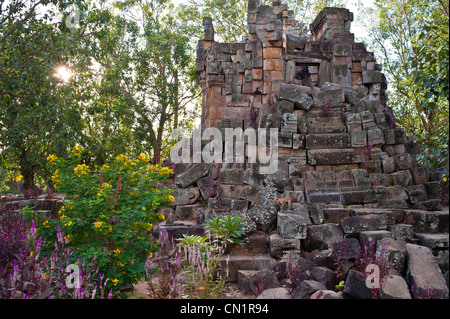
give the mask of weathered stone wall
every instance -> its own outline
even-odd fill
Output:
[[[213,127],[223,131],[227,128],[278,129],[278,171],[270,175],[259,174],[258,165],[249,162],[228,164],[177,164],[173,183],[174,207],[165,208],[165,215],[172,216],[162,227],[176,237],[184,233],[198,233],[206,219],[219,215],[243,215],[246,223],[246,254],[271,254],[259,260],[264,265],[258,265],[254,255],[248,260],[240,256],[230,261],[233,281],[244,275],[240,270],[252,270],[243,260],[259,269],[270,269],[275,264],[271,258],[282,259],[290,254],[296,257],[312,256],[311,261],[319,266],[334,267],[331,252],[344,236],[354,254],[371,240],[385,242],[391,254],[399,254],[395,262],[396,271],[402,275],[407,271],[408,286],[420,281],[426,286],[425,274],[419,273],[415,256],[426,250],[431,259],[423,260],[442,282],[443,277],[436,268],[448,269],[448,209],[441,209],[439,178],[416,163],[414,150],[403,129],[395,125],[392,112],[386,101],[386,79],[372,53],[367,51],[362,43],[356,43],[350,30],[353,14],[346,9],[324,8],[310,26],[311,35],[306,34],[304,25],[294,20],[292,12],[277,0],[270,6],[261,6],[258,0],[250,0],[248,11],[249,36],[241,43],[219,43],[214,40],[213,19],[204,18],[205,39],[198,42],[196,66],[203,90],[202,129]],[[347,295],[354,296],[351,288],[364,285],[362,274],[352,270],[346,283]],[[283,24],[286,29],[286,51],[283,47]],[[258,145],[246,144],[246,150],[255,149]],[[439,292],[448,297],[448,288]],[[404,279],[399,275],[398,280],[406,287]],[[399,291],[391,293],[400,296]]]

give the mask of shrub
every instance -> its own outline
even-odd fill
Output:
[[[210,219],[205,222],[205,228],[210,231],[212,236],[215,236],[222,246],[225,246],[229,244],[237,244],[242,246],[243,244],[240,239],[245,232],[245,226],[243,222],[243,217],[239,216],[233,216],[217,217]]]
[[[109,280],[108,287],[116,291],[121,287],[134,283],[145,274],[144,267],[148,255],[156,250],[157,246],[156,242],[151,240],[150,234],[153,224],[164,220],[164,216],[156,212],[159,206],[171,203],[173,199],[168,189],[161,187],[162,183],[172,171],[166,167],[162,168],[158,165],[150,165],[148,156],[143,154],[133,161],[124,155],[120,155],[114,160],[96,171],[82,162],[81,156],[85,149],[77,145],[67,160],[51,155],[47,158],[54,171],[52,179],[56,189],[66,194],[69,199],[61,209],[58,218],[49,220],[37,215],[30,215],[38,220],[39,235],[44,239],[43,248],[50,248],[56,237],[58,227],[60,227],[70,240],[75,249],[74,256],[89,260],[96,256],[101,271]]]
[[[103,283],[104,275],[100,274],[96,262],[95,254],[91,262],[87,263],[83,259],[78,259],[75,264],[72,257],[74,250],[69,247],[67,237],[64,238],[58,227],[57,239],[50,257],[43,257],[41,253],[42,239],[36,237],[36,230],[34,220],[32,223],[30,234],[27,239],[28,244],[18,250],[13,258],[7,263],[0,264],[0,299],[77,299],[92,298],[99,297],[96,293],[97,288],[100,287],[100,298],[110,298],[112,295],[112,289],[106,297],[104,293],[108,280]],[[66,267],[70,265],[78,270],[79,272],[68,275]],[[100,276],[100,285],[98,282],[96,275]],[[0,226],[5,226],[4,222]],[[73,284],[73,287],[67,284]]]

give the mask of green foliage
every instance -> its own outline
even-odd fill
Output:
[[[366,9],[365,14],[359,18],[367,23],[366,27],[369,31],[368,43],[382,63],[389,83],[388,97],[390,106],[394,109],[399,125],[405,128],[407,134],[415,139],[421,149],[422,153],[418,158],[424,164],[436,167],[448,166],[448,147],[449,125],[448,119],[449,105],[448,97],[449,93],[448,58],[449,53],[448,10],[448,2],[433,0],[408,0],[396,1],[376,0],[372,9]]]
[[[245,226],[243,222],[243,217],[239,216],[233,216],[217,217],[210,219],[205,222],[205,228],[211,232],[212,236],[216,237],[221,244],[237,244],[242,246],[243,244],[240,238],[244,235],[245,231]]]
[[[77,145],[67,160],[51,155],[48,159],[54,171],[53,179],[56,189],[68,195],[65,204],[59,212],[58,219],[46,220],[42,215],[28,216],[37,220],[38,233],[43,239],[43,248],[50,251],[56,237],[58,225],[67,237],[75,251],[74,256],[89,259],[96,254],[101,273],[105,274],[114,290],[135,282],[144,275],[144,266],[147,256],[157,249],[157,244],[150,239],[150,232],[154,223],[164,221],[164,216],[156,211],[159,206],[169,204],[174,200],[168,189],[163,188],[159,185],[167,178],[171,171],[156,165],[150,165],[148,156],[143,154],[133,161],[124,155],[119,155],[116,159],[105,165],[98,172],[83,164],[81,159],[86,150]]]

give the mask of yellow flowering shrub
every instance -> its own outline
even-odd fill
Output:
[[[47,159],[53,170],[52,180],[58,191],[66,194],[66,202],[59,212],[59,220],[40,221],[39,233],[45,243],[53,243],[56,237],[58,225],[70,239],[71,246],[75,249],[74,256],[90,260],[95,254],[101,271],[107,278],[111,278],[108,289],[118,290],[122,286],[135,282],[145,274],[144,267],[147,256],[158,249],[156,243],[149,238],[154,224],[164,221],[164,215],[157,212],[160,206],[172,204],[174,199],[169,189],[161,186],[172,172],[169,168],[149,164],[150,157],[143,153],[134,160],[121,154],[99,169],[91,167],[82,162],[83,147],[75,146],[66,160],[50,155]]]

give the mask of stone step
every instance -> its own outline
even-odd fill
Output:
[[[309,126],[307,129],[307,134],[328,134],[343,133],[347,133],[347,129],[346,126],[337,126],[321,127]]]
[[[431,250],[438,249],[448,249],[449,247],[449,234],[437,233],[416,233],[415,232],[414,237],[418,239],[418,243],[423,246],[425,246],[431,249]]]
[[[340,117],[308,117],[307,125],[308,129],[311,127],[316,127],[314,128],[321,127],[345,127],[345,123],[342,123]]]
[[[306,147],[308,150],[319,149],[344,149],[350,147],[350,138],[349,134],[345,133],[339,134],[311,134],[306,136]]]
[[[220,258],[220,263],[223,268],[228,267],[228,280],[232,282],[237,282],[238,270],[261,270],[266,269],[271,270],[276,265],[277,261],[268,254],[261,255],[225,255]]]
[[[57,217],[54,215],[52,210],[35,210],[37,211],[33,211],[33,213],[44,216],[49,219]],[[20,213],[26,213],[22,210],[16,210],[13,212]]]

